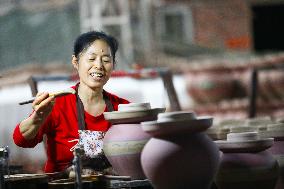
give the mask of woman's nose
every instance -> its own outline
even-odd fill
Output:
[[[100,69],[104,68],[103,67],[103,63],[101,59],[102,58],[97,58],[94,63],[95,68]]]

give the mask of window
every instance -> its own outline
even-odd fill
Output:
[[[162,45],[163,46],[168,44],[177,45],[180,43],[186,44],[190,44],[193,43],[193,24],[191,11],[188,7],[178,4],[180,5],[171,5],[163,7],[162,7],[157,10],[155,27],[156,29],[156,34],[159,40],[161,46]]]

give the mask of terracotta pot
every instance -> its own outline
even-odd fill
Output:
[[[245,133],[231,133],[227,135],[227,141],[216,141],[220,149],[223,153],[221,157],[221,163],[216,179],[216,183],[219,189],[250,189],[254,188],[261,189],[273,189],[276,183],[278,175],[278,163],[268,151],[264,151],[268,148],[273,145],[273,139],[259,139],[257,132],[249,132]]]
[[[203,131],[210,127],[212,123],[212,118],[208,117],[198,118],[192,118],[190,113],[179,112],[159,114],[157,122],[141,122],[143,130],[147,132],[153,136],[145,146],[142,152],[141,161],[144,172],[153,185],[155,189],[183,189],[194,188],[205,189],[210,188],[218,168],[219,160],[219,154],[217,146],[213,142]]]
[[[108,112],[104,112],[105,119],[110,121],[113,124],[106,134],[103,141],[103,147],[105,155],[109,161],[112,166],[114,170],[118,174],[122,176],[129,176],[133,179],[147,179],[143,172],[140,161],[141,151],[146,143],[151,137],[141,129],[140,121],[146,121],[153,120],[157,119],[157,114],[166,110],[163,108],[159,108],[151,109],[149,103],[145,105],[145,103],[131,103],[129,104],[119,105],[118,110],[120,111]]]

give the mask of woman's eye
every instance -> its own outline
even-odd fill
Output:
[[[102,61],[106,63],[110,62],[110,59],[103,59]]]

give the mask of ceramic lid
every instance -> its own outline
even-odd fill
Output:
[[[258,129],[256,127],[246,126],[240,126],[236,127],[231,127],[230,130],[231,133],[236,133],[251,132],[255,131]]]
[[[151,108],[150,103],[130,103],[128,104],[119,104],[118,107],[118,111],[106,112],[102,113],[104,114],[104,118],[113,124],[126,123],[139,123],[143,121],[148,121],[157,119],[158,112],[159,113],[165,112],[165,108]]]
[[[245,122],[248,124],[246,125],[252,126],[265,125],[273,123],[273,122],[269,116],[264,116],[262,117],[250,118],[245,120]]]
[[[221,151],[231,153],[237,152],[240,153],[259,152],[264,150],[272,146],[275,139],[271,138],[260,138],[258,133],[256,132],[244,132],[242,133],[231,133],[227,134],[227,140],[221,140],[215,141]]]
[[[154,121],[152,121],[142,122],[142,129],[146,132],[154,136],[158,136],[175,134],[183,132],[183,131],[187,133],[192,133],[205,131],[207,129],[211,126],[213,122],[213,118],[208,116],[198,117],[197,118],[194,112],[176,111],[178,112],[170,112],[162,113],[158,114],[158,119]]]
[[[134,111],[147,110],[151,109],[150,103],[146,102],[147,103],[135,103],[123,104],[119,104],[118,106],[118,110],[119,112],[123,112]]]
[[[260,133],[261,137],[265,138],[266,137],[272,137],[277,139],[278,141],[278,138],[284,138],[284,123],[275,123],[273,124],[268,124],[266,130],[265,130],[261,132]]]

